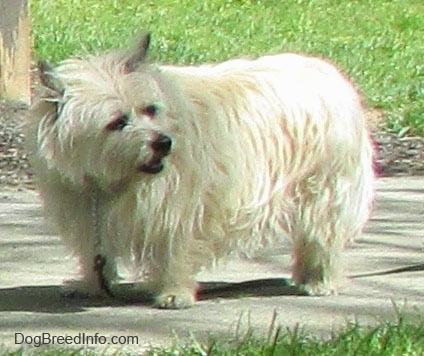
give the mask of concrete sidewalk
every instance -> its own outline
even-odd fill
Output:
[[[293,296],[291,289],[282,287],[278,296],[259,296],[258,289],[245,289],[240,293],[251,296],[241,298],[231,294],[221,298],[207,297],[188,310],[156,310],[141,300],[87,300],[63,298],[59,291],[64,280],[75,277],[75,260],[68,257],[57,236],[49,232],[45,226],[37,193],[28,190],[22,191],[3,190],[0,194],[0,342],[15,349],[25,336],[36,336],[46,332],[51,336],[79,335],[97,336],[97,341],[118,341],[111,336],[138,336],[138,345],[130,345],[131,340],[120,339],[127,345],[109,345],[107,350],[144,350],[150,345],[167,344],[172,341],[174,332],[183,338],[193,335],[203,339],[210,335],[221,335],[231,337],[251,326],[259,333],[267,333],[273,313],[277,312],[277,324],[293,327],[298,324],[313,332],[326,334],[345,326],[347,321],[356,319],[363,323],[396,319],[395,303],[402,312],[412,318],[424,313],[424,271],[411,272],[347,279],[341,288],[339,296],[321,297]],[[364,236],[345,252],[347,275],[375,272],[417,264],[424,264],[424,176],[379,179],[377,206]],[[290,277],[289,249],[266,251],[252,261],[236,260],[211,273],[203,273],[198,279],[209,282],[236,282],[255,279]],[[131,290],[127,284],[122,290],[124,295]],[[75,347],[81,347],[76,339]],[[274,294],[271,288],[268,294]]]

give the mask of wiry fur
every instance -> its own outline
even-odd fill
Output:
[[[193,303],[195,287],[194,276],[201,266],[208,265],[233,251],[250,251],[269,244],[280,245],[288,235],[293,241],[293,279],[299,285],[304,285],[315,293],[327,293],[335,290],[340,267],[340,253],[345,243],[358,237],[368,217],[373,196],[372,149],[366,128],[364,112],[360,97],[349,81],[333,66],[323,60],[295,54],[285,54],[263,57],[256,60],[233,60],[220,64],[194,67],[158,66],[143,61],[135,71],[134,58],[120,51],[93,57],[63,61],[49,76],[57,82],[50,99],[43,98],[33,107],[27,137],[41,193],[47,213],[57,225],[64,240],[80,256],[84,286],[95,292],[99,289],[98,279],[92,268],[97,236],[101,236],[103,253],[107,262],[105,275],[110,281],[116,277],[115,258],[119,256],[138,265],[158,293],[158,305],[170,308],[188,307]],[[138,167],[151,159],[153,153],[150,144],[157,133],[168,135],[174,142],[170,154],[163,159],[164,169],[156,175],[141,173]],[[104,128],[122,112],[130,115],[130,123],[121,131],[109,131]],[[145,114],[143,108],[153,103],[160,109],[153,118]]]

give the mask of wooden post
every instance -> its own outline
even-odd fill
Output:
[[[31,45],[30,38],[30,25],[28,5],[28,0],[0,0],[0,99],[15,100],[22,101],[29,104],[31,99],[30,86],[30,49]]]

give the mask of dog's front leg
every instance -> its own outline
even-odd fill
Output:
[[[68,296],[81,296],[85,297],[111,295],[110,288],[112,283],[117,277],[117,271],[115,259],[112,255],[96,248],[96,240],[94,235],[90,234],[86,234],[84,243],[77,247],[77,251],[75,251],[79,258],[79,266],[81,279],[67,281],[64,290],[64,294]]]
[[[72,248],[79,259],[80,272],[82,276],[82,280],[68,282],[64,292],[68,295],[94,296],[111,295],[110,286],[113,281],[117,278],[117,269],[114,256],[110,250],[110,245],[107,240],[106,235],[104,219],[104,207],[101,205],[105,202],[96,196],[92,197],[89,193],[88,196],[80,199],[75,199],[78,209],[72,209],[75,214],[71,214],[71,209],[67,211],[66,228],[61,230],[65,241],[72,241]],[[66,235],[72,235],[69,239]]]
[[[159,308],[170,309],[180,309],[192,307],[196,299],[197,284],[193,275],[193,267],[187,252],[189,248],[185,249],[180,247],[175,249],[169,248],[156,248],[156,253],[154,253],[154,273],[153,288],[156,293],[155,302],[155,306]]]

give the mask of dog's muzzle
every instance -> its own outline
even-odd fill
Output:
[[[164,167],[162,161],[163,158],[168,155],[171,150],[172,146],[172,139],[167,136],[162,134],[158,134],[156,138],[150,144],[151,149],[152,147],[153,152],[153,156],[148,162],[141,165],[139,170],[144,173],[151,174],[156,174],[162,171]]]

